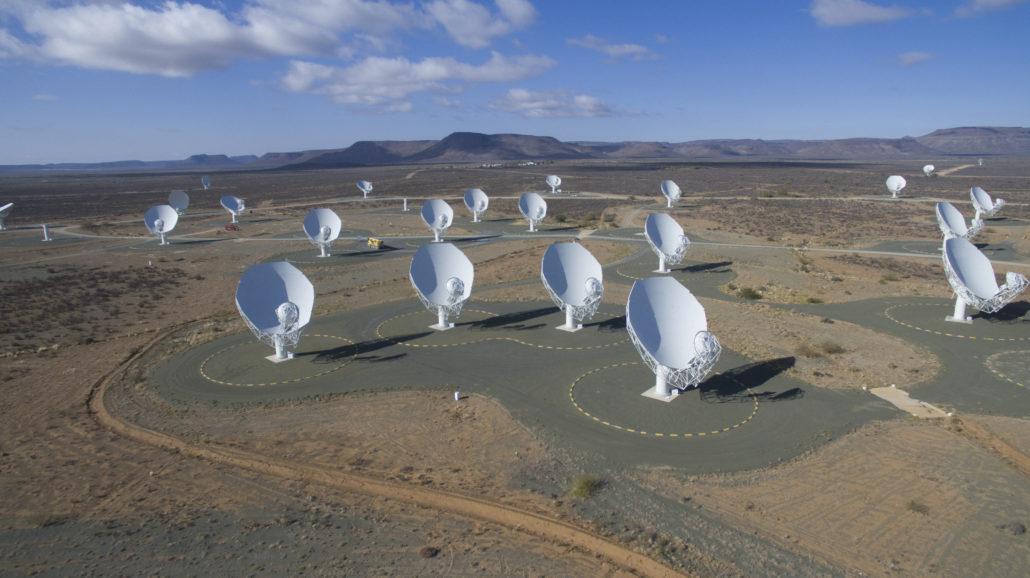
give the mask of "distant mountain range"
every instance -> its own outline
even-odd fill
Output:
[[[104,163],[73,163],[38,165],[0,165],[0,172],[101,171],[197,171],[337,168],[399,164],[438,163],[483,163],[580,159],[640,159],[645,158],[695,160],[759,159],[808,160],[876,160],[902,158],[931,160],[951,156],[1030,156],[1030,127],[961,127],[935,131],[923,136],[894,139],[862,138],[827,140],[776,140],[742,139],[701,140],[676,143],[631,141],[621,142],[562,142],[551,137],[509,134],[454,133],[441,140],[399,141],[360,141],[346,148],[275,153],[257,156],[195,155],[179,161],[124,161]]]

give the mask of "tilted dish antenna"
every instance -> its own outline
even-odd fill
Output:
[[[648,216],[645,222],[645,236],[651,248],[659,257],[659,265],[656,273],[668,273],[667,264],[675,265],[681,262],[690,244],[689,238],[685,235],[681,226],[669,215],[665,213],[653,213]]]
[[[960,211],[949,202],[938,202],[936,205],[936,214],[939,227],[945,239],[956,237],[971,239],[983,228],[983,220],[975,217],[970,226],[966,225],[964,218]]]
[[[886,181],[886,186],[888,190],[892,194],[892,198],[897,198],[897,196],[906,185],[906,180],[902,176],[896,175],[889,176]]]
[[[235,299],[238,310],[252,333],[262,342],[275,348],[275,354],[266,358],[275,362],[286,361],[294,356],[287,348],[297,346],[303,330],[310,322],[315,293],[313,285],[299,269],[287,262],[269,262],[250,266],[241,277],[237,287]]]
[[[717,361],[721,352],[721,346],[715,336],[708,331],[704,308],[687,288],[671,277],[654,277],[636,281],[631,288],[626,308],[626,324],[631,340],[644,361],[656,374],[655,388],[647,390],[643,395],[665,401],[672,399],[669,389],[670,384],[679,389],[695,387],[705,378]]]
[[[211,181],[209,177],[208,176],[204,176],[201,178],[201,182],[203,189],[208,190],[211,186]]]
[[[926,164],[923,168],[924,175],[928,177],[934,172],[935,168],[935,166],[931,164]]]
[[[473,222],[480,222],[479,216],[488,209],[489,199],[486,193],[479,188],[467,189],[464,195],[464,202],[469,211],[473,213]]]
[[[978,161],[978,166],[981,167],[984,165],[984,160],[983,158],[979,158]]]
[[[1030,282],[1024,275],[1007,271],[1005,284],[998,286],[994,271],[989,259],[967,239],[955,237],[944,240],[942,253],[945,273],[956,295],[956,301],[953,315],[946,317],[947,321],[971,323],[973,319],[965,316],[966,305],[970,305],[984,313],[991,314],[997,312],[1028,288]]]
[[[188,208],[190,199],[187,193],[182,190],[172,190],[169,195],[168,204],[174,208],[179,215],[183,214],[186,210]]]
[[[144,222],[149,231],[159,237],[161,245],[167,245],[166,234],[173,230],[177,223],[179,216],[175,209],[169,205],[158,205],[150,207],[144,216]]]
[[[541,266],[541,278],[548,293],[559,309],[565,312],[565,323],[556,329],[573,332],[582,329],[582,320],[593,316],[599,306],[603,292],[603,280],[602,267],[595,257],[583,246],[575,242],[551,244],[544,253]]]
[[[551,193],[554,194],[562,191],[557,187],[560,187],[562,181],[560,177],[556,175],[548,175],[545,180],[546,184],[551,187]]]
[[[303,228],[310,241],[321,250],[320,257],[328,257],[331,244],[339,237],[342,225],[341,221],[337,214],[330,209],[324,208],[319,208],[309,211],[303,222]]]
[[[663,195],[667,200],[667,207],[670,208],[681,198],[681,191],[678,185],[673,180],[664,180],[661,184],[661,191]]]
[[[472,263],[464,253],[451,243],[433,243],[420,246],[413,256],[409,271],[410,280],[424,306],[438,315],[438,322],[430,327],[440,331],[453,328],[454,324],[448,321],[448,316],[459,316],[463,305],[470,296],[474,278],[474,268]]]
[[[357,187],[361,190],[363,194],[363,198],[367,198],[368,194],[372,192],[373,188],[373,184],[370,182],[365,180],[361,180],[357,182]]]
[[[9,216],[13,209],[14,203],[10,202],[0,207],[0,230],[6,230],[5,219]]]
[[[238,216],[242,214],[245,210],[245,204],[244,200],[234,196],[222,196],[219,203],[232,215],[232,223],[238,223]]]
[[[519,202],[519,209],[522,214],[530,223],[530,232],[536,232],[536,226],[546,217],[547,207],[546,201],[537,193],[525,193],[521,195]]]
[[[434,242],[441,242],[441,236],[451,225],[453,221],[453,210],[450,205],[441,199],[430,199],[425,202],[421,210],[421,216],[426,225],[433,231],[435,237]]]
[[[989,216],[993,216],[1005,205],[1005,201],[999,198],[992,201],[991,197],[985,190],[978,186],[973,186],[970,191],[971,200],[976,212],[974,220],[980,219],[982,214]]]

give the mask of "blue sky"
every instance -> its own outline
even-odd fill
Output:
[[[0,164],[177,159],[200,153],[234,155],[344,147],[360,140],[439,139],[454,131],[547,135],[563,140],[650,140],[674,142],[711,138],[801,139],[918,136],[936,129],[969,125],[1030,126],[1030,2],[1019,0],[590,1],[468,0],[0,0]]]

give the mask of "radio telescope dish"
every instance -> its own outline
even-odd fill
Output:
[[[489,199],[485,192],[478,188],[467,189],[464,195],[464,202],[469,211],[473,213],[473,222],[479,222],[480,215],[487,210],[489,203]]]
[[[976,212],[974,220],[980,219],[982,214],[992,216],[1005,205],[1005,201],[999,198],[992,201],[991,197],[985,190],[978,186],[973,186],[970,191],[970,196]]]
[[[287,262],[269,262],[248,267],[238,282],[235,299],[238,310],[253,334],[262,342],[275,348],[275,354],[266,358],[277,363],[294,357],[286,348],[297,346],[302,332],[310,321],[315,294],[313,285],[299,269]]]
[[[14,206],[13,202],[10,202],[0,207],[0,230],[6,230],[5,219],[9,216],[12,211]]]
[[[663,213],[653,213],[648,216],[645,222],[645,236],[651,248],[659,256],[659,266],[655,272],[662,273],[669,273],[666,264],[676,265],[681,262],[690,244],[689,239],[684,235],[682,227],[670,215]]]
[[[437,330],[447,330],[455,325],[447,320],[449,315],[459,316],[463,305],[469,299],[474,279],[474,268],[472,263],[464,253],[451,243],[436,243],[423,245],[418,249],[412,259],[408,276],[422,303],[428,310],[438,312],[438,322],[430,327]]]
[[[943,234],[945,239],[957,237],[967,239],[971,239],[980,231],[983,226],[982,219],[975,218],[968,228],[960,211],[948,202],[938,202],[936,205],[936,214],[940,230]]]
[[[373,184],[370,182],[365,180],[357,181],[357,187],[361,190],[363,194],[363,198],[367,198],[368,194],[372,192],[373,188]]]
[[[175,209],[169,205],[158,205],[150,208],[144,215],[144,222],[150,232],[159,236],[161,246],[168,244],[166,238],[166,234],[174,229],[177,223],[179,216]]]
[[[978,161],[978,166],[981,167],[984,165],[984,160],[983,158],[979,158]]]
[[[924,175],[928,177],[934,172],[935,168],[935,166],[931,164],[926,164],[923,168]]]
[[[441,236],[451,225],[453,221],[453,210],[448,203],[440,199],[430,199],[425,202],[421,210],[421,217],[428,227],[434,232],[435,242],[441,242]]]
[[[562,191],[557,187],[560,187],[562,181],[560,177],[556,175],[548,175],[545,180],[546,184],[551,187],[551,193],[554,194]]]
[[[886,181],[886,186],[888,190],[892,194],[892,198],[897,198],[898,193],[907,185],[906,180],[902,176],[896,175],[892,175]]]
[[[967,239],[956,237],[944,240],[943,249],[943,262],[946,275],[956,295],[956,301],[953,315],[946,317],[947,321],[971,323],[973,319],[965,316],[966,305],[970,305],[982,312],[989,314],[997,312],[1028,288],[1030,282],[1024,275],[1013,272],[1006,273],[1006,283],[998,287],[993,268],[988,258]]]
[[[232,214],[232,223],[238,223],[238,216],[245,211],[245,204],[244,200],[234,196],[223,196],[220,200],[221,205]]]
[[[339,236],[342,225],[340,218],[331,209],[320,208],[311,210],[304,219],[303,224],[304,231],[313,244],[320,248],[321,252],[320,257],[326,257],[330,256],[328,249]]]
[[[519,209],[522,214],[530,223],[530,232],[536,232],[536,225],[542,221],[546,216],[547,206],[546,202],[538,193],[525,193],[521,195],[519,202]]]
[[[548,293],[559,309],[566,312],[565,324],[556,329],[572,332],[582,329],[582,320],[593,316],[599,306],[603,292],[601,264],[585,247],[575,242],[551,244],[544,253],[541,266],[541,278]]]
[[[670,208],[681,198],[681,191],[678,185],[673,180],[664,180],[661,184],[661,191],[667,200],[667,207]]]
[[[643,395],[666,401],[671,399],[669,384],[679,389],[695,387],[705,378],[717,361],[721,351],[721,346],[715,336],[707,331],[707,323],[704,308],[689,290],[671,277],[653,277],[636,281],[631,289],[626,308],[626,324],[631,340],[642,358],[656,374],[655,388],[647,390]]]
[[[201,180],[202,185],[205,190],[209,189],[211,186],[211,182],[209,177],[207,176],[203,176]]]
[[[182,190],[173,190],[169,195],[168,204],[174,208],[179,215],[183,214],[188,207],[190,199],[187,193]]]

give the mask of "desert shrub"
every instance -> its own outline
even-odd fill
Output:
[[[758,291],[750,287],[743,287],[737,291],[736,295],[740,298],[750,300],[757,300],[763,298],[762,294]]]
[[[828,355],[842,353],[846,350],[840,344],[830,341],[826,341],[821,344],[820,348],[822,352]]]
[[[580,474],[573,479],[570,494],[575,497],[580,498],[587,498],[591,496],[602,487],[602,483],[600,479],[595,476],[584,474]]]
[[[909,500],[906,505],[906,510],[925,515],[928,515],[929,511],[929,507],[922,503],[915,500]]]
[[[808,343],[804,343],[800,345],[795,349],[796,355],[806,358],[817,358],[822,356],[821,352],[810,344]]]
[[[559,214],[555,216],[555,221],[559,223],[564,223],[568,220],[565,214]]]
[[[812,304],[823,304],[824,302],[821,298],[815,297],[808,297],[806,301],[807,303]]]

